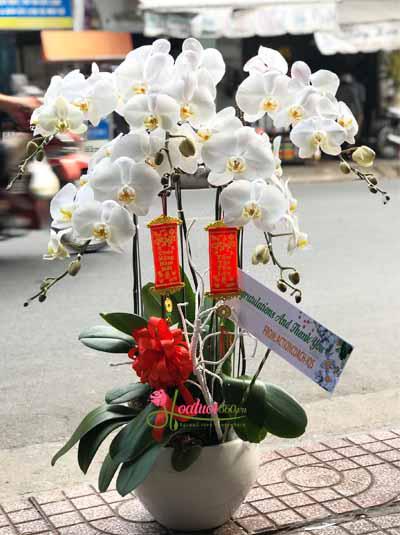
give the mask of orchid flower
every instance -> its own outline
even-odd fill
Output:
[[[72,217],[77,207],[93,200],[93,192],[89,185],[85,185],[78,189],[74,184],[69,183],[60,189],[50,202],[50,213],[53,220],[52,226],[57,229],[61,229],[70,228],[72,224]]]
[[[151,205],[160,189],[161,189],[160,178],[156,171],[150,166],[145,163],[135,163],[131,158],[125,157],[121,157],[113,161],[110,159],[105,159],[100,162],[91,175],[90,184],[93,190],[95,200],[100,201],[112,200],[124,206],[130,213],[142,216],[147,214]]]
[[[244,113],[245,120],[252,122],[262,118],[266,112],[272,119],[285,105],[288,100],[288,89],[290,78],[277,71],[269,71],[263,74],[257,71],[249,73],[251,74],[239,86],[236,96],[236,101],[239,107]]]
[[[166,136],[164,131],[160,129],[155,130],[150,132],[142,131],[144,130],[129,133],[119,138],[118,142],[114,145],[111,156],[112,161],[122,157],[129,157],[138,163],[144,162],[157,170],[157,155],[165,145]]]
[[[343,101],[338,103],[338,118],[337,120],[338,124],[344,128],[346,137],[345,138],[345,142],[352,144],[356,143],[355,142],[355,137],[357,134],[359,129],[358,124],[353,114],[350,109]]]
[[[65,231],[62,231],[58,233],[52,229],[50,229],[50,236],[47,248],[47,254],[43,254],[43,259],[47,260],[64,259],[70,257],[69,253],[63,244],[61,239]]]
[[[168,140],[168,147],[169,159],[164,158],[164,163],[167,164],[167,161],[171,163],[173,168],[179,169],[188,174],[194,174],[197,170],[198,166],[201,161],[201,156],[199,139],[193,130],[189,125],[184,123],[184,124],[174,129]],[[168,172],[170,170],[166,168],[164,172]]]
[[[322,69],[312,73],[309,67],[305,62],[298,61],[293,64],[291,71],[291,75],[293,87],[296,89],[301,89],[311,85],[311,87],[322,95],[326,96],[327,95],[335,96],[340,84],[340,80],[336,74],[328,70]]]
[[[250,73],[257,72],[264,73],[270,71],[276,71],[282,74],[286,74],[288,70],[288,65],[284,57],[277,51],[273,49],[262,46],[260,46],[258,50],[258,54],[254,57],[247,61],[243,68],[244,71]]]
[[[81,239],[88,239],[105,240],[112,249],[118,252],[122,252],[124,244],[133,238],[135,234],[136,230],[129,212],[117,203],[111,200],[102,203],[98,201],[92,201],[81,206],[74,212],[72,221],[74,233]]]
[[[284,217],[288,210],[288,201],[279,189],[272,185],[268,185],[264,180],[257,180],[250,182],[243,180],[238,180],[226,187],[221,194],[221,205],[224,212],[224,221],[227,225],[242,226],[253,220],[255,226],[264,232],[272,231],[276,224]]]
[[[180,109],[178,103],[170,96],[162,94],[152,94],[147,95],[143,94],[131,98],[124,107],[122,113],[129,125],[134,129],[144,129],[150,131],[160,128],[164,130],[171,130],[179,120],[180,114]]]
[[[197,71],[199,78],[209,78],[215,86],[220,82],[225,73],[225,63],[222,54],[217,50],[213,48],[204,49],[201,43],[197,40],[193,38],[187,38],[182,45],[182,51],[178,56],[175,63],[175,68],[178,74],[182,75],[190,70],[193,72]]]
[[[46,137],[62,133],[70,132],[78,134],[82,134],[88,129],[84,122],[84,115],[79,109],[67,101],[65,97],[59,96],[52,102],[39,107],[33,113],[31,119],[31,124],[34,128],[34,135],[39,135]]]
[[[212,137],[215,134],[227,132],[232,132],[241,128],[242,127],[242,123],[236,115],[235,109],[232,107],[226,107],[221,110],[208,122],[202,121],[196,132],[198,141],[203,144],[207,143]]]
[[[287,221],[291,229],[292,233],[288,241],[288,252],[293,253],[297,249],[305,249],[309,248],[309,244],[308,235],[300,230],[297,216],[291,215],[293,216],[287,217]]]
[[[314,117],[305,120],[296,125],[290,133],[290,139],[299,149],[299,156],[302,158],[309,158],[322,151],[327,154],[334,155],[340,154],[341,150],[341,146],[345,140],[346,132],[344,128],[334,121],[330,119],[326,119],[318,117]]]
[[[208,178],[209,183],[214,186],[221,186],[229,183],[230,181],[242,179],[249,180],[254,180],[262,176],[270,176],[274,172],[275,164],[271,147],[267,137],[256,134],[254,130],[249,127],[243,127],[233,132],[215,134],[210,141],[203,146],[202,151],[202,155],[204,162],[211,170]]]
[[[173,57],[169,55],[170,47],[170,43],[164,39],[158,39],[151,45],[140,47],[130,52],[125,59],[116,69],[113,73],[122,104],[126,103],[131,97],[139,95],[147,94],[152,90],[157,90],[169,82],[171,78],[174,62]]]
[[[50,104],[55,101],[58,97],[62,96],[71,103],[80,99],[82,95],[86,93],[87,82],[83,74],[77,69],[70,72],[63,77],[58,75],[52,77],[48,88],[44,96],[44,104]]]

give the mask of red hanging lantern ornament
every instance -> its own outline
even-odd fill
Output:
[[[179,261],[178,240],[178,227],[181,223],[180,219],[174,218],[169,216],[163,215],[151,221],[148,225],[150,229],[154,263],[155,277],[155,284],[152,290],[159,294],[165,296],[181,290],[184,286],[182,279]]]
[[[209,295],[224,298],[232,297],[240,294],[240,290],[238,282],[238,227],[227,227],[223,221],[216,221],[206,227],[209,238],[209,270],[210,290]]]

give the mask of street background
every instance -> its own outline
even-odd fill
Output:
[[[102,403],[105,392],[115,386],[135,381],[136,377],[130,366],[110,367],[110,363],[125,362],[124,356],[98,353],[81,345],[77,337],[83,328],[102,323],[99,312],[130,311],[132,306],[131,289],[130,253],[119,255],[106,251],[86,255],[80,274],[57,285],[43,304],[36,302],[27,308],[23,307],[24,300],[35,292],[42,277],[57,275],[63,268],[59,262],[45,262],[40,257],[47,247],[48,230],[30,232],[25,236],[0,243],[1,298],[0,413],[0,463],[2,470],[0,493],[19,492],[73,483],[81,480],[73,451],[51,469],[48,459],[71,433],[88,410]],[[383,180],[382,185],[391,193],[392,201],[384,207],[379,197],[370,194],[362,183],[351,181],[319,183],[319,167],[310,168],[314,182],[294,184],[292,189],[299,202],[298,210],[303,229],[309,232],[312,249],[294,254],[289,260],[301,273],[304,298],[300,308],[353,344],[355,348],[334,395],[329,395],[276,355],[271,356],[261,377],[285,388],[305,406],[309,416],[309,425],[304,441],[326,435],[387,426],[400,423],[400,360],[399,339],[400,279],[398,275],[400,214],[398,208],[400,184],[397,180]],[[213,219],[213,192],[207,189],[183,191],[187,220],[197,219],[191,238],[195,244],[195,260],[200,269],[207,263],[207,244],[204,226]],[[272,266],[251,266],[250,253],[261,237],[250,224],[246,228],[246,269],[264,283],[274,288],[276,277]],[[144,282],[152,280],[152,261],[146,222],[160,213],[154,208],[140,223],[140,231]],[[255,358],[249,368],[256,369],[259,358]],[[176,207],[171,199],[169,210],[172,215]],[[88,476],[95,478],[95,465]],[[277,439],[266,438],[273,444]],[[264,353],[260,346],[258,357]]]

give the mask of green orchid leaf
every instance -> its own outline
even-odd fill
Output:
[[[194,445],[187,448],[178,447],[174,448],[171,459],[172,466],[176,471],[180,472],[185,470],[189,468],[199,457],[202,451],[202,447],[199,445]]]
[[[127,353],[135,344],[133,337],[123,333],[120,331],[110,326],[104,325],[98,325],[86,329],[80,333],[79,340],[87,347],[100,351],[110,353]]]
[[[118,312],[116,313],[100,314],[101,317],[114,328],[128,335],[132,335],[133,330],[145,327],[147,327],[147,321],[140,316],[128,313]]]
[[[257,424],[253,422],[248,418],[241,419],[241,420],[234,424],[234,429],[238,437],[245,441],[255,443],[259,443],[266,438],[268,432],[266,428]]]
[[[89,432],[80,440],[78,450],[78,462],[82,472],[86,474],[99,448],[105,439],[114,431],[126,423],[126,421],[120,419],[116,420],[107,421],[94,428]]]
[[[105,399],[106,403],[110,404],[119,403],[124,403],[149,395],[151,391],[150,385],[139,383],[133,383],[123,387],[118,387],[111,390],[106,394]]]
[[[161,317],[162,313],[161,301],[160,297],[151,290],[155,283],[148,282],[142,289],[142,298],[144,309],[144,314],[147,319],[151,317]]]
[[[99,490],[102,494],[102,492],[106,492],[120,464],[114,461],[108,453],[103,463],[99,475],[98,484]]]
[[[79,441],[88,433],[97,426],[107,421],[117,420],[128,421],[135,417],[136,413],[133,409],[122,405],[109,405],[105,404],[98,407],[89,413],[83,420],[67,442],[54,456],[51,462],[52,466],[56,463],[58,459],[66,453]]]
[[[154,405],[149,404],[126,426],[119,432],[113,440],[110,446],[110,454],[116,462],[125,463],[132,461],[154,441],[152,437],[152,428],[148,421],[152,418],[151,413],[156,413],[157,409]]]
[[[141,484],[147,477],[154,465],[160,453],[162,446],[161,444],[153,444],[136,460],[133,462],[123,464],[118,475],[116,486],[118,491],[121,496],[125,496],[131,492]]]

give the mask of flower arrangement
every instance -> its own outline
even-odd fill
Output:
[[[237,109],[229,107],[216,112],[216,88],[226,71],[223,56],[215,49],[204,49],[196,39],[185,39],[181,53],[173,59],[168,41],[161,39],[132,51],[113,73],[100,72],[95,64],[87,80],[78,70],[52,80],[41,107],[31,116],[34,135],[20,173],[28,161],[42,156],[46,146],[56,135],[68,131],[83,135],[88,121],[95,125],[112,111],[122,115],[131,128],[128,134],[118,136],[95,153],[79,187],[69,184],[57,193],[49,206],[53,222],[46,260],[69,258],[66,235],[79,243],[79,252],[58,277],[43,279],[39,291],[26,302],[45,301],[52,287],[68,275],[77,276],[89,245],[105,241],[112,250],[119,252],[132,240],[134,281],[133,311],[102,314],[105,324],[84,330],[79,337],[84,345],[102,352],[128,354],[138,381],[106,393],[105,402],[87,415],[62,449],[54,456],[53,463],[79,442],[78,463],[85,474],[102,442],[114,435],[99,475],[99,491],[105,491],[118,470],[117,489],[122,496],[137,488],[151,472],[162,448],[170,447],[172,464],[176,471],[188,470],[207,446],[226,443],[236,437],[257,444],[269,433],[290,439],[305,433],[307,417],[299,403],[277,386],[261,382],[259,375],[270,352],[268,348],[255,374],[247,375],[248,334],[242,329],[230,300],[240,292],[237,275],[248,253],[252,263],[277,269],[277,290],[302,301],[299,271],[281,264],[274,247],[275,240],[286,240],[288,253],[308,247],[308,235],[301,230],[296,212],[297,204],[284,177],[279,155],[280,137],[270,140],[266,134],[258,134],[250,124],[267,114],[277,128],[291,128],[290,137],[302,158],[311,158],[322,153],[338,157],[341,170],[366,183],[371,193],[380,193],[385,203],[390,199],[367,169],[373,164],[374,152],[367,147],[345,146],[354,143],[359,127],[349,107],[335,99],[340,79],[333,73],[322,69],[312,74],[305,62],[294,63],[288,76],[288,63],[278,52],[264,47],[243,67],[247,75],[236,92]],[[207,227],[209,243],[209,292],[205,275],[196,268],[191,253],[190,233],[194,220],[188,226],[181,196],[181,175],[195,173],[202,168],[207,169],[209,186],[215,191],[215,220]],[[140,232],[150,233],[154,259],[155,280],[141,287],[138,219],[147,215],[151,206],[160,205],[160,216]],[[246,228],[253,223],[262,243],[249,254],[244,248]],[[176,196],[178,214],[168,214],[168,200],[172,193]]]

